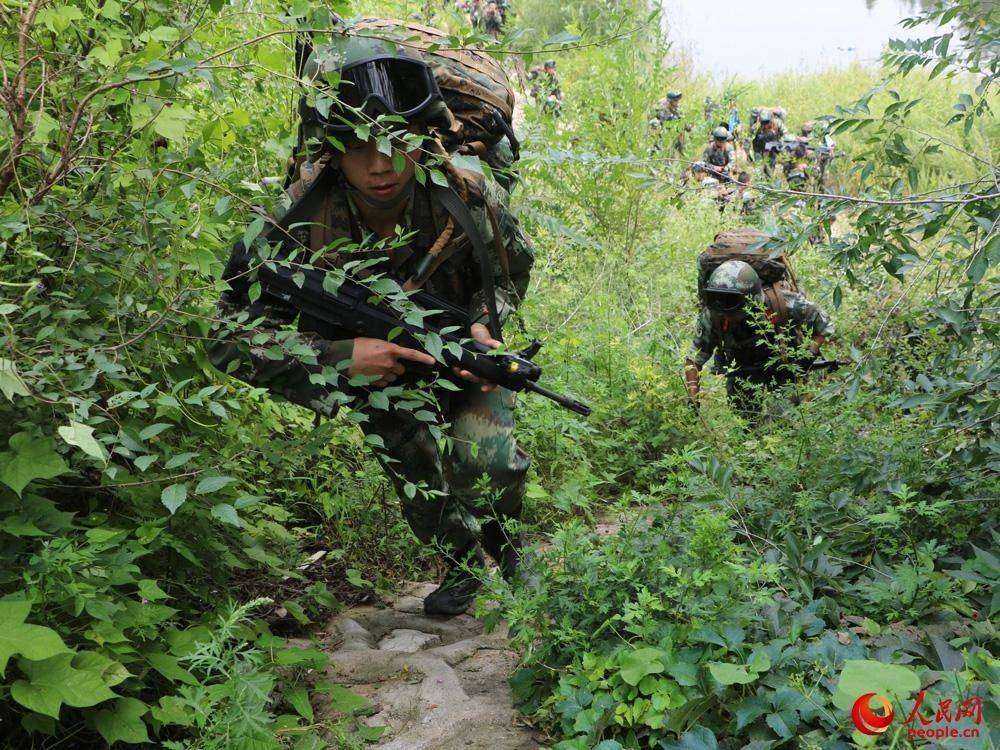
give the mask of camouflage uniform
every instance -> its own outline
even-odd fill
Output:
[[[724,143],[720,145],[713,141],[704,150],[702,156],[702,161],[714,167],[724,169],[730,165],[734,156],[734,148],[732,144],[728,143]]]
[[[834,327],[829,317],[817,306],[800,293],[779,288],[787,312],[785,322],[774,322],[773,312],[767,310],[767,322],[755,316],[733,321],[703,305],[696,320],[696,331],[688,358],[701,369],[715,353],[715,370],[726,374],[728,395],[737,410],[751,416],[759,413],[759,393],[761,389],[777,387],[794,380],[796,369],[781,365],[782,353],[789,353],[802,344],[803,335],[833,337]]]
[[[679,98],[662,97],[657,103],[654,115],[657,121],[661,124],[671,121],[679,120],[682,116],[679,108],[680,102]]]
[[[766,130],[760,126],[754,135],[752,143],[754,153],[759,156],[764,155],[766,144],[773,141],[780,141],[786,136],[786,128],[783,121],[779,118],[773,117],[771,121],[773,125],[772,129]]]
[[[557,117],[561,115],[561,107],[563,99],[560,82],[556,70],[547,66],[542,70],[541,77],[541,88],[544,99],[542,107],[543,112]]]
[[[389,411],[371,408],[363,391],[351,406],[368,416],[361,429],[380,438],[385,447],[376,454],[396,486],[405,516],[415,534],[424,544],[436,540],[454,549],[464,549],[481,536],[479,516],[516,517],[520,512],[529,460],[514,439],[514,393],[499,388],[486,395],[472,384],[458,392],[436,394],[438,403],[427,407],[436,425],[450,424],[445,433],[453,439],[451,449],[442,451],[425,421],[418,420],[412,412],[390,406]],[[335,388],[310,383],[310,376],[327,366],[346,370],[356,332],[328,328],[291,310],[227,293],[221,303],[222,318],[232,321],[245,312],[255,324],[253,329],[220,330],[220,340],[209,352],[215,366],[329,417],[352,390],[342,383]],[[479,173],[461,172],[470,182],[469,209],[491,254],[498,312],[503,321],[514,311],[526,289],[533,260],[533,247],[507,206],[506,192]],[[333,266],[368,256],[381,257],[385,251],[364,249],[373,238],[363,225],[349,193],[340,188],[328,191],[310,225],[292,230],[292,235],[316,252],[341,238],[353,241],[345,252],[329,252],[322,261]],[[422,288],[470,311],[474,323],[488,320],[478,267],[465,234],[456,227],[453,253],[434,271]],[[407,229],[416,233],[407,246],[390,251],[389,270],[408,278],[447,222],[448,214],[428,190],[414,182],[404,222]],[[304,193],[324,168],[323,163],[303,165],[301,179],[288,190],[293,198]],[[410,497],[404,489],[408,482],[428,490]],[[494,221],[505,253],[500,253],[494,241]],[[298,319],[298,333],[287,330]]]
[[[483,29],[493,38],[497,38],[501,35],[505,17],[506,5],[492,0],[486,3],[481,17]]]

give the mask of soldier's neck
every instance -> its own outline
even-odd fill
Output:
[[[406,212],[413,191],[407,190],[395,200],[383,204],[366,198],[359,193],[356,193],[354,203],[363,224],[383,239],[394,236],[396,232],[396,228],[405,222]]]

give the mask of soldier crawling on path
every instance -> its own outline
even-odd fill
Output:
[[[701,304],[691,350],[685,362],[685,381],[691,403],[698,406],[701,368],[715,355],[717,371],[726,373],[728,395],[734,408],[751,422],[757,421],[762,414],[763,392],[794,381],[804,373],[819,354],[820,348],[835,332],[828,316],[799,291],[787,260],[783,255],[775,258],[759,249],[769,236],[755,230],[745,228],[719,234],[708,251],[699,257],[699,289]],[[801,348],[805,345],[809,354],[804,360]]]
[[[306,62],[306,77],[321,86],[337,86],[337,102],[328,112],[303,105],[313,148],[288,192],[314,209],[311,222],[292,225],[291,236],[318,257],[317,267],[348,270],[358,263],[408,280],[404,288],[421,288],[467,312],[471,324],[464,334],[488,347],[499,347],[500,327],[518,305],[527,287],[533,260],[533,247],[506,206],[507,192],[481,174],[452,167],[436,130],[454,122],[429,64],[409,49],[366,36],[334,35],[327,45],[319,45]],[[371,444],[380,446],[376,455],[395,485],[404,516],[420,542],[443,547],[449,568],[440,587],[424,599],[427,614],[454,615],[465,611],[479,589],[485,548],[509,581],[517,570],[521,541],[506,530],[503,520],[519,517],[530,460],[514,439],[514,394],[459,370],[467,385],[430,392],[412,369],[435,364],[430,353],[325,324],[296,309],[254,297],[245,278],[226,271],[231,289],[223,296],[220,340],[210,353],[215,366],[326,416],[332,415],[348,393],[356,396],[352,406]],[[427,400],[416,413],[396,403],[369,398],[377,391],[403,385]],[[449,186],[439,188],[414,179],[418,165],[426,165],[431,153],[440,156]],[[406,131],[382,129],[376,120],[385,114],[405,121]],[[432,430],[439,425],[450,440],[444,448]],[[480,264],[469,245],[481,248],[490,265]],[[373,125],[367,140],[357,134],[365,125]],[[330,145],[329,137],[344,145],[342,151]]]

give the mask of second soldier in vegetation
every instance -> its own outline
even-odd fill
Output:
[[[785,281],[767,285],[750,263],[737,259],[742,249],[749,260],[756,255],[754,248],[766,242],[767,236],[753,230],[743,229],[721,234],[716,241],[732,259],[720,263],[709,275],[700,291],[701,308],[697,317],[692,347],[685,363],[685,379],[689,397],[697,406],[700,392],[700,370],[715,355],[716,369],[726,374],[728,395],[734,408],[753,423],[761,416],[763,391],[791,382],[801,375],[819,354],[820,348],[835,332],[828,315]]]

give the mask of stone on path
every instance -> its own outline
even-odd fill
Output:
[[[413,583],[388,608],[356,607],[339,615],[331,622],[324,643],[331,656],[330,679],[371,700],[375,713],[365,719],[366,724],[388,728],[377,747],[383,750],[537,750],[543,747],[518,719],[507,680],[516,665],[518,656],[506,646],[506,632],[501,628],[486,635],[480,622],[467,614],[445,619],[423,615],[422,598],[434,588],[434,584]]]
[[[414,653],[426,647],[438,645],[441,641],[440,635],[427,633],[416,630],[402,628],[394,630],[387,636],[380,640],[378,646],[379,650],[396,651],[407,653]]]

